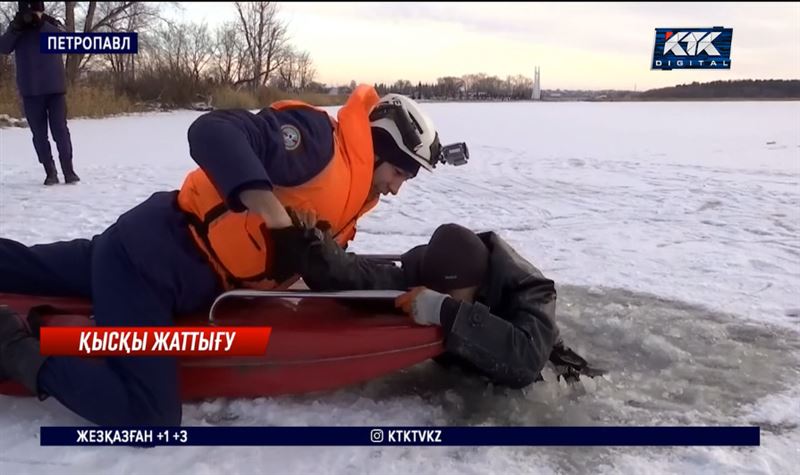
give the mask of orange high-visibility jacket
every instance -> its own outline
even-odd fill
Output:
[[[354,237],[356,220],[378,203],[377,197],[370,198],[374,159],[369,120],[369,114],[379,99],[374,87],[363,85],[357,88],[339,112],[336,120],[330,118],[333,130],[333,153],[322,170],[310,179],[296,186],[272,186],[272,190],[283,205],[295,209],[311,209],[315,211],[319,221],[328,221],[338,243],[343,246]],[[279,286],[270,273],[274,250],[266,224],[260,215],[245,210],[238,212],[232,210],[210,176],[203,169],[199,168],[187,175],[178,195],[178,205],[189,217],[191,233],[197,245],[207,257],[226,289],[244,287],[268,290]],[[279,101],[269,107],[276,111],[298,108],[319,109],[299,101]],[[293,136],[298,133],[297,128],[283,129],[284,147],[288,150],[304,138]]]

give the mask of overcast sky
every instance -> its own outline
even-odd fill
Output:
[[[432,82],[438,77],[481,72],[502,77],[519,74],[532,77],[535,65],[541,67],[542,89],[646,89],[696,81],[735,79],[800,79],[800,2],[784,3],[410,3],[279,3],[280,17],[288,23],[292,44],[310,53],[318,72],[317,80],[329,84],[345,84],[351,82],[392,82],[398,79]],[[721,26],[733,28],[731,70],[650,71],[656,28],[706,27]],[[184,2],[181,18],[192,21],[205,21],[212,27],[236,17],[232,3],[207,3]]]

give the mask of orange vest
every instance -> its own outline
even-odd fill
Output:
[[[331,119],[334,126],[333,157],[322,171],[306,183],[292,187],[274,187],[273,192],[283,205],[295,209],[314,209],[319,221],[328,221],[337,242],[342,246],[354,238],[357,219],[378,203],[377,197],[367,202],[371,188],[374,158],[368,114],[379,99],[374,87],[363,85],[357,88],[339,112],[336,120]],[[178,195],[178,205],[188,216],[192,235],[197,245],[206,256],[227,290],[239,287],[269,290],[282,284],[269,278],[273,249],[265,223],[259,215],[248,211],[237,213],[230,211],[214,185],[203,170],[197,169],[187,176]],[[301,101],[278,101],[270,106],[274,110],[302,107],[320,110]]]

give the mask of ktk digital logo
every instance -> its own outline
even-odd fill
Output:
[[[715,27],[711,28],[656,28],[655,44],[652,65],[651,69],[669,70],[676,69],[730,69],[731,59],[732,28]]]

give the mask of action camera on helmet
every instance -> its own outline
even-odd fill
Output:
[[[439,158],[440,162],[456,166],[460,166],[466,164],[469,158],[469,152],[466,143],[463,142],[442,146]]]

